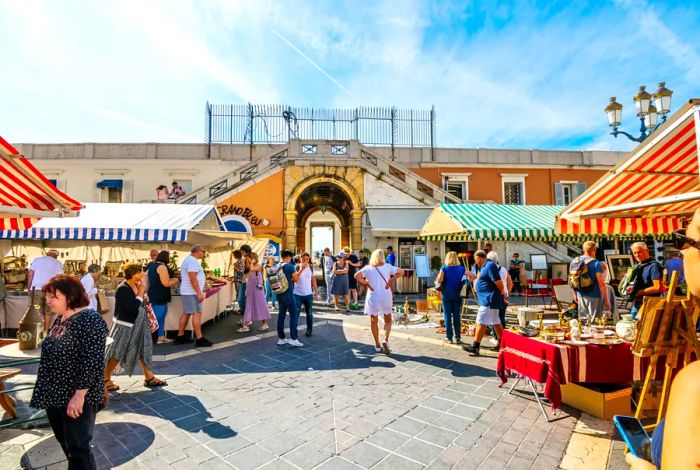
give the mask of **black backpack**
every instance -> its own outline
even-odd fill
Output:
[[[577,268],[569,273],[568,285],[577,292],[586,293],[592,292],[597,281],[589,268],[589,264],[595,260],[594,257],[583,262],[580,261],[580,258],[576,258]]]

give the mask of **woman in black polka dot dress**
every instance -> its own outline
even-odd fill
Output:
[[[30,404],[34,408],[45,409],[52,429],[68,460],[70,469],[96,469],[95,460],[90,448],[97,411],[105,404],[104,369],[104,353],[108,329],[102,317],[93,309],[89,308],[89,299],[80,281],[65,275],[58,275],[51,279],[42,290],[46,295],[46,304],[56,317],[42,345],[41,358],[34,391]]]

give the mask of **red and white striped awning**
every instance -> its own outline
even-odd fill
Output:
[[[628,159],[606,174],[566,208],[557,218],[556,231],[561,234],[580,235],[599,235],[662,236],[682,228],[684,224],[700,206],[700,177],[698,156],[700,116],[700,100],[691,100],[634,150]]]
[[[0,136],[0,230],[20,230],[27,229],[41,217],[59,217],[73,215],[82,207],[81,203],[71,198],[59,190],[40,172],[9,143]]]

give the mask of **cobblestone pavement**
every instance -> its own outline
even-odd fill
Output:
[[[329,324],[316,327],[313,338],[301,337],[304,348],[278,347],[275,338],[252,339],[247,343],[156,364],[156,374],[167,379],[170,386],[155,391],[142,387],[142,377],[115,377],[122,390],[113,394],[110,406],[99,414],[93,442],[99,468],[190,469],[194,468],[335,469],[365,468],[380,469],[485,469],[558,468],[577,419],[564,411],[558,420],[547,424],[532,397],[523,393],[505,394],[494,374],[494,358],[470,358],[461,350],[400,338],[392,341],[393,354],[389,357],[374,352],[368,331]],[[66,468],[63,455],[49,430],[0,430],[0,469],[30,468]]]

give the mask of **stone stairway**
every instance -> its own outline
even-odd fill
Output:
[[[406,167],[387,158],[380,156],[356,142],[351,142],[344,154],[337,154],[336,146],[324,141],[314,144],[318,149],[314,155],[304,153],[303,148],[309,145],[293,139],[287,146],[268,155],[263,156],[244,165],[177,200],[181,204],[212,204],[225,199],[235,192],[241,191],[290,165],[307,166],[324,166],[359,167],[376,178],[411,196],[420,202],[429,205],[439,202],[460,202],[457,198],[424,178],[419,176]]]

